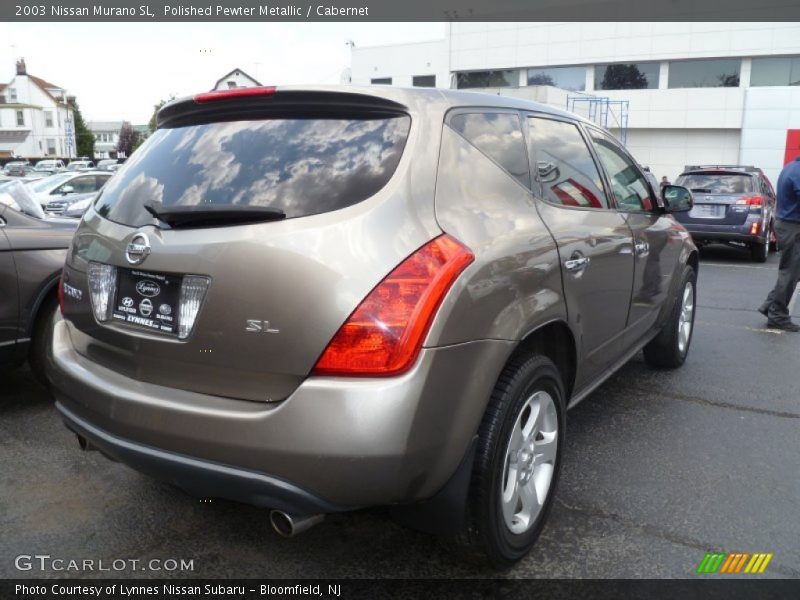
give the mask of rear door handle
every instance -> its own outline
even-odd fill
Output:
[[[641,256],[649,254],[649,243],[644,241],[640,241],[635,243],[635,252],[637,256]]]
[[[565,269],[569,271],[574,272],[580,271],[586,268],[590,262],[589,257],[572,255],[574,257],[564,262]]]

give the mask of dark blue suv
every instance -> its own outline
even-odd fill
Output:
[[[694,194],[695,204],[691,211],[675,214],[676,219],[690,232],[696,244],[702,246],[711,243],[722,243],[749,248],[754,262],[766,262],[770,250],[776,250],[773,229],[776,198],[773,187],[760,168],[750,166],[699,165],[686,167],[675,183],[690,188]]]

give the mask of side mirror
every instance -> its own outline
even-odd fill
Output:
[[[681,186],[668,184],[662,187],[662,197],[664,201],[665,209],[667,213],[687,212],[694,207],[694,201],[692,193],[688,188]]]
[[[67,185],[60,189],[63,196],[69,194],[74,193],[74,189],[71,185]]]

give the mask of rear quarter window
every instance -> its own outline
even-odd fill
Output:
[[[520,120],[517,114],[483,112],[479,113],[459,113],[451,117],[448,125],[484,154],[490,158],[517,180],[526,187],[530,188],[530,172]]]
[[[157,130],[127,162],[124,169],[106,183],[95,209],[109,220],[134,227],[153,223],[153,218],[142,208],[145,202],[156,206],[229,205],[263,206],[283,209],[288,219],[328,212],[358,203],[375,194],[389,181],[400,161],[410,128],[410,116],[399,115],[376,118],[319,119],[315,118],[293,118],[213,123]]]

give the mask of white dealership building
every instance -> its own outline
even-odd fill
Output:
[[[674,179],[686,164],[748,164],[762,167],[773,182],[786,160],[800,154],[800,23],[478,23],[456,22],[448,24],[444,40],[351,49],[351,82],[356,85],[383,84],[402,86],[454,87],[519,96],[574,110],[608,127],[622,139],[641,164],[649,166],[655,175]]]

